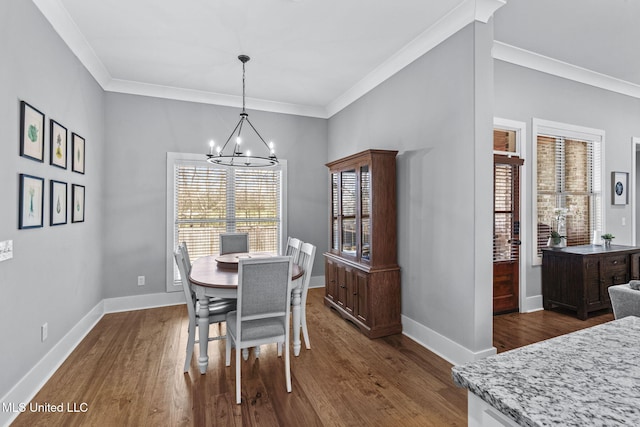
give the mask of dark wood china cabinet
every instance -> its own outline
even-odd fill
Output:
[[[329,163],[331,204],[330,211],[330,251],[324,254],[326,288],[325,305],[335,309],[342,317],[352,322],[368,337],[376,338],[401,332],[400,268],[397,264],[396,190],[396,151],[380,150],[369,150]]]

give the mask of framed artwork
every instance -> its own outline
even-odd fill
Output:
[[[67,168],[67,128],[63,126],[54,120],[50,118],[50,164],[65,169]]]
[[[40,162],[44,162],[44,137],[45,115],[35,108],[24,101],[21,101],[20,138],[20,156],[28,158]]]
[[[72,152],[73,150],[72,168],[73,172],[77,172],[83,174],[85,173],[85,139],[75,133],[72,133]]]
[[[612,172],[612,177],[611,181],[612,185],[612,205],[628,205],[628,182],[629,184],[628,176],[629,174],[625,172]]]
[[[85,187],[81,185],[73,184],[72,187],[72,210],[71,219],[72,223],[84,222],[85,216]]]
[[[20,174],[19,193],[19,229],[38,228],[43,226],[44,181],[45,179],[25,174]]]
[[[50,179],[50,226],[67,224],[67,183]]]

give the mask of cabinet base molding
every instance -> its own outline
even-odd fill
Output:
[[[345,320],[351,323],[359,329],[361,333],[371,339],[402,333],[402,324],[399,323],[391,325],[374,327],[372,328],[359,321],[340,307],[339,305],[335,303],[329,298],[325,296],[324,302],[326,306],[332,309]]]

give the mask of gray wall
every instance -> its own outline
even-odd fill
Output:
[[[495,116],[527,123],[527,159],[532,159],[531,120],[537,118],[593,128],[602,129],[606,132],[604,153],[605,161],[604,174],[606,183],[604,189],[605,222],[604,229],[616,236],[615,243],[629,246],[632,242],[631,215],[631,205],[623,206],[611,206],[610,179],[612,170],[630,172],[632,164],[631,153],[632,136],[640,136],[640,99],[633,98],[514,65],[500,61],[495,61]],[[541,295],[541,275],[539,266],[532,267],[531,249],[531,241],[522,243],[527,246],[527,297]],[[526,179],[526,193],[530,196],[532,192],[532,167],[528,167]],[[533,236],[532,214],[530,212],[527,227],[527,236]],[[533,200],[528,200],[528,207],[533,208]],[[622,217],[626,218],[626,226],[622,226]]]
[[[369,148],[400,150],[397,160],[398,174],[398,251],[402,282],[402,314],[474,352],[492,348],[491,299],[491,263],[492,151],[491,138],[492,116],[492,64],[490,53],[492,38],[492,25],[471,24],[330,119],[329,126],[329,159],[333,160]]]
[[[203,153],[208,151],[208,141],[212,138],[219,143],[224,141],[239,119],[239,109],[131,95],[106,93],[106,143],[108,147],[105,165],[105,233],[104,237],[105,283],[105,297],[113,297],[165,291],[166,225],[166,152]],[[288,161],[288,234],[318,246],[313,275],[324,275],[322,254],[327,248],[328,220],[327,216],[328,184],[327,171],[325,166],[327,149],[327,120],[289,115],[252,111],[249,103],[247,107],[252,122],[264,137],[274,140],[279,157]],[[137,278],[140,274],[146,276],[147,286],[137,287]]]
[[[102,206],[104,111],[102,90],[61,40],[31,1],[5,0],[0,2],[0,125],[3,134],[0,147],[0,240],[14,240],[14,258],[0,263],[0,341],[3,345],[0,354],[0,396],[4,395],[85,315],[102,299]],[[78,174],[49,165],[49,121],[51,117],[68,128],[69,145],[72,131],[86,138],[86,175]],[[86,218],[84,223],[49,226],[49,179],[67,182],[69,198],[72,183],[86,185]],[[26,101],[46,114],[45,163],[39,163],[19,156],[19,100]],[[20,172],[45,178],[44,228],[18,230],[18,187]],[[40,339],[40,326],[46,322],[49,326],[49,338],[43,344]]]

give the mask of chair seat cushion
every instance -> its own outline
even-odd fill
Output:
[[[283,318],[269,318],[265,319],[244,321],[242,325],[242,337],[240,337],[240,341],[267,340],[271,340],[280,337],[284,337],[286,331]],[[227,328],[233,336],[237,336],[236,331],[236,327],[237,311],[232,311],[227,314]]]
[[[212,302],[209,305],[209,316],[212,323],[216,323],[224,320],[227,313],[231,311],[236,310],[237,302],[235,299],[226,299]],[[199,313],[200,305],[197,301],[195,310],[196,318],[200,318]]]

